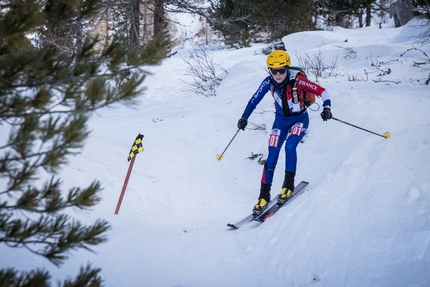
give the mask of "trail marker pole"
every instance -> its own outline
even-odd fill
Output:
[[[124,181],[123,187],[121,193],[116,207],[115,214],[118,214],[120,209],[121,204],[126,190],[128,183],[133,167],[136,157],[133,157],[130,162],[128,170],[126,177]]]
[[[135,140],[129,153],[129,155],[127,159],[130,163],[129,166],[127,173],[119,199],[114,214],[118,214],[128,183],[133,167],[136,157],[137,154],[144,151],[142,140],[144,136],[143,135],[139,133]]]

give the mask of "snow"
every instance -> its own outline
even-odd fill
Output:
[[[187,56],[187,49],[163,61],[160,66],[148,67],[152,74],[143,82],[147,89],[141,96],[139,104],[131,108],[119,106],[97,112],[90,122],[92,132],[81,154],[70,159],[70,164],[61,171],[65,189],[74,186],[88,186],[95,178],[103,183],[102,202],[89,212],[74,210],[70,214],[86,223],[92,223],[98,218],[106,219],[113,227],[108,233],[108,242],[95,247],[93,253],[83,250],[73,252],[65,264],[59,268],[25,250],[1,246],[0,268],[15,267],[21,270],[31,270],[34,266],[47,268],[56,280],[74,277],[82,266],[91,261],[94,267],[100,267],[106,286],[196,287],[241,286],[430,286],[430,99],[425,81],[429,75],[428,64],[418,67],[412,65],[424,55],[415,49],[401,56],[406,50],[414,47],[430,54],[430,45],[416,45],[417,34],[410,24],[397,29],[390,24],[380,29],[373,27],[350,30],[335,27],[331,30],[298,33],[282,38],[295,65],[298,56],[313,55],[320,50],[328,64],[334,56],[339,56],[338,64],[350,74],[368,75],[367,81],[349,81],[346,74],[318,80],[331,94],[333,116],[379,134],[389,131],[392,136],[388,139],[363,131],[334,120],[322,121],[318,111],[309,111],[311,121],[309,133],[298,147],[298,165],[296,181],[305,180],[310,182],[308,189],[264,224],[252,223],[238,230],[231,231],[225,224],[236,222],[249,214],[258,197],[262,166],[248,158],[253,153],[267,155],[266,145],[273,118],[273,100],[268,93],[249,119],[252,124],[265,125],[265,130],[241,130],[225,153],[222,161],[216,161],[216,154],[222,152],[237,130],[236,124],[247,102],[267,74],[261,44],[238,50],[213,50],[213,60],[228,72],[217,91],[217,97],[207,97],[190,93],[184,81],[191,81],[181,56]],[[143,143],[145,150],[137,156],[119,214],[114,213],[129,165],[127,158],[132,143],[139,133],[144,134]],[[280,191],[285,165],[282,151],[275,174],[272,196]],[[382,70],[391,69],[391,74],[379,77],[379,70],[371,63],[379,63]],[[345,58],[345,48],[350,48],[357,53],[355,58]]]

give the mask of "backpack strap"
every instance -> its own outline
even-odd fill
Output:
[[[281,97],[283,113],[284,116],[289,116],[290,114],[289,108],[287,100],[286,92],[288,84],[288,83],[282,88],[280,97]],[[274,96],[275,86],[273,82],[273,79],[270,79],[270,90],[273,98],[277,101]]]
[[[296,88],[296,79],[294,78],[288,81],[286,85],[282,88],[281,93],[282,104],[283,114],[284,116],[297,115],[305,112],[308,106],[308,105],[305,99],[306,99],[306,92],[303,91],[303,97],[300,96]],[[300,112],[292,113],[291,114],[290,109],[288,103],[287,96],[288,92],[292,98],[295,91],[297,94],[297,100],[299,101],[303,101],[304,105]],[[273,98],[274,96],[275,86],[272,81],[273,81],[271,78],[270,89],[271,92]]]
[[[287,98],[287,94],[291,88],[291,81],[289,81],[282,89],[281,93],[282,95],[282,107],[284,116],[289,116],[291,115],[289,107]]]

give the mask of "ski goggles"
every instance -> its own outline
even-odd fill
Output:
[[[281,75],[285,74],[286,72],[286,68],[276,69],[271,68],[269,69],[271,74],[273,75],[277,75],[279,73]]]

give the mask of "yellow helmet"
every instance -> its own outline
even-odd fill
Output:
[[[267,67],[270,68],[278,68],[287,66],[291,66],[291,61],[290,57],[287,52],[286,52],[282,50],[274,50],[268,55],[267,60]]]

